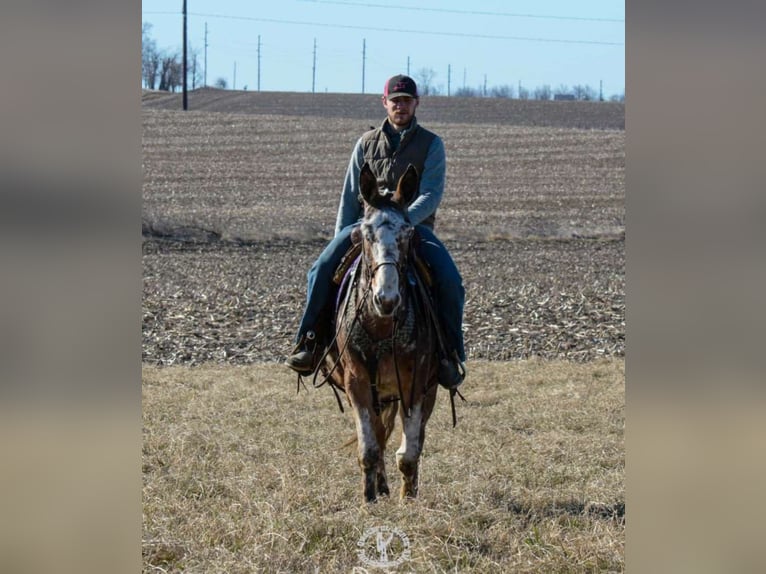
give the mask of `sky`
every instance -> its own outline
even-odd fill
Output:
[[[404,72],[417,78],[423,68],[433,72],[432,85],[444,94],[462,87],[478,88],[508,85],[517,91],[519,84],[530,90],[547,84],[554,91],[562,86],[589,85],[607,97],[625,92],[625,2],[613,0],[474,0],[470,2],[449,0],[282,0],[263,2],[248,0],[187,0],[187,33],[190,50],[197,50],[202,69],[207,51],[207,85],[213,85],[218,78],[224,78],[229,88],[257,90],[259,82],[259,39],[260,35],[260,91],[281,91],[357,93],[381,93],[387,77]],[[150,34],[159,49],[182,53],[183,0],[142,0],[142,22],[151,24]]]

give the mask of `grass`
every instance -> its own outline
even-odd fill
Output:
[[[341,446],[354,433],[350,413],[341,414],[328,387],[295,395],[295,379],[280,365],[143,368],[143,555],[145,572],[343,572],[371,568],[360,561],[358,543],[371,527],[389,527],[407,535],[411,557],[397,568],[397,572],[624,572],[625,519],[624,458],[624,360],[616,359],[583,364],[538,361],[469,363],[469,378],[463,388],[468,402],[458,404],[458,427],[452,429],[447,394],[441,394],[429,425],[421,465],[420,499],[404,504],[394,497],[369,506],[362,503],[361,480],[354,452]],[[397,492],[399,480],[393,456],[397,443],[386,451],[392,492]]]

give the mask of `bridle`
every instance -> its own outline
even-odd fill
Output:
[[[371,288],[371,282],[375,275],[377,271],[381,268],[385,266],[391,266],[395,267],[400,278],[403,276],[403,266],[397,261],[383,261],[373,265],[367,262],[365,266],[366,272],[366,278],[370,283],[367,288]]]
[[[365,248],[362,249],[362,261],[365,261],[366,278],[370,283],[378,270],[382,267],[389,265],[395,267],[400,280],[404,277],[407,266],[410,253],[413,248],[413,235],[411,232],[406,243],[406,249],[402,250],[401,256],[402,261],[384,260],[373,265],[373,263],[368,261],[365,255]]]

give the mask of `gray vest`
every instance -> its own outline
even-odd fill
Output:
[[[384,130],[385,121],[379,128],[373,129],[362,135],[362,142],[365,162],[369,164],[378,181],[379,187],[394,190],[399,179],[410,164],[414,165],[419,175],[423,173],[425,161],[429,148],[435,137],[434,133],[418,125],[417,120],[413,117],[411,125],[400,142],[396,151],[392,151],[392,145],[389,137]],[[420,223],[433,229],[435,217],[434,213]]]

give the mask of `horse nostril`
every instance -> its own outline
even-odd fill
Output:
[[[373,303],[380,313],[381,314],[386,316],[391,314],[399,307],[401,300],[401,296],[397,294],[391,297],[382,297],[378,294],[373,295]]]

